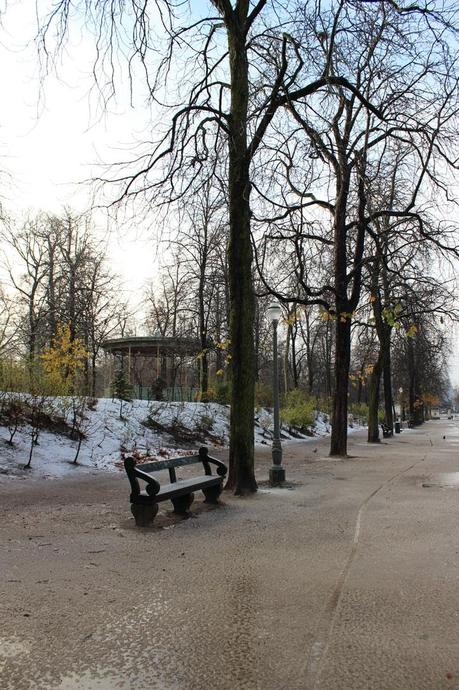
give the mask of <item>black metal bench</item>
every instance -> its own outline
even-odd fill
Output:
[[[381,426],[383,437],[384,438],[388,438],[393,436],[393,429],[390,427],[382,423]]]
[[[227,472],[227,467],[223,462],[208,455],[207,447],[202,447],[195,455],[155,461],[137,465],[133,457],[124,458],[124,466],[130,482],[131,488],[130,500],[132,513],[138,526],[147,526],[151,524],[158,511],[158,503],[167,500],[171,500],[174,507],[174,512],[183,515],[187,513],[194,499],[194,491],[202,489],[207,503],[217,503],[223,487],[224,478]],[[200,462],[203,466],[205,474],[187,479],[177,479],[176,468]],[[165,469],[169,471],[170,483],[161,485],[151,474]],[[139,479],[143,480],[146,484],[145,491],[140,488]],[[212,475],[211,464],[216,465],[216,475]]]

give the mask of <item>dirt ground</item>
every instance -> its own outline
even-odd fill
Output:
[[[0,486],[1,593],[0,690],[111,690],[191,690],[205,688],[253,690],[428,690],[459,689],[459,423],[446,420],[431,422],[376,445],[367,446],[363,432],[352,435],[348,460],[333,460],[327,457],[327,442],[295,442],[284,446],[287,488],[270,489],[266,482],[270,462],[269,448],[257,454],[257,474],[261,490],[250,499],[224,495],[221,507],[206,506],[198,496],[189,519],[177,518],[164,503],[152,528],[136,529],[129,510],[127,477],[100,473],[59,480],[9,480],[3,477]]]

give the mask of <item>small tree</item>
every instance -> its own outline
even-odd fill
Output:
[[[88,355],[83,343],[79,338],[72,338],[70,324],[58,324],[56,335],[53,339],[51,345],[40,357],[45,378],[44,382],[49,389],[49,395],[68,395],[74,393],[78,393],[81,388],[81,377]]]
[[[29,457],[24,469],[29,469],[31,466],[34,448],[38,445],[41,431],[45,423],[52,415],[54,411],[53,399],[48,397],[49,389],[49,382],[39,363],[37,361],[33,366],[29,366],[30,378],[30,393],[26,398],[26,403],[25,407],[30,427],[30,444]]]
[[[89,415],[88,417],[88,410],[91,409],[91,398],[87,396],[72,396],[71,401],[71,422],[72,426],[70,434],[71,438],[77,441],[77,445],[74,458],[72,462],[75,466],[78,462],[78,459],[80,452],[83,439],[86,437],[92,425]]]
[[[0,372],[1,400],[2,414],[10,434],[7,444],[14,446],[14,438],[18,430],[25,422],[25,401],[23,393],[28,387],[28,369],[22,361],[10,358],[0,361]]]
[[[115,374],[115,377],[112,383],[112,398],[119,400],[120,404],[119,418],[123,419],[122,413],[123,409],[123,402],[132,402],[132,387],[128,380],[123,366],[121,365]]]

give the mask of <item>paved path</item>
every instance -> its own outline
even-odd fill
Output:
[[[452,477],[441,474],[459,472],[459,422],[432,422],[375,446],[368,446],[360,433],[352,437],[349,460],[333,461],[326,456],[326,443],[292,444],[285,448],[285,463],[291,488],[270,491],[265,484],[253,499],[225,496],[223,508],[210,508],[197,501],[194,518],[182,521],[162,510],[151,530],[136,530],[128,513],[128,482],[120,476],[1,484],[0,683],[1,690],[131,690],[281,690],[459,690],[459,493]],[[267,477],[269,452],[258,454],[258,478]]]

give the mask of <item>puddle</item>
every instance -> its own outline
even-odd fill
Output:
[[[444,488],[459,488],[459,472],[453,472],[449,473],[440,473],[431,475],[431,476],[421,484],[423,488],[437,487]]]

